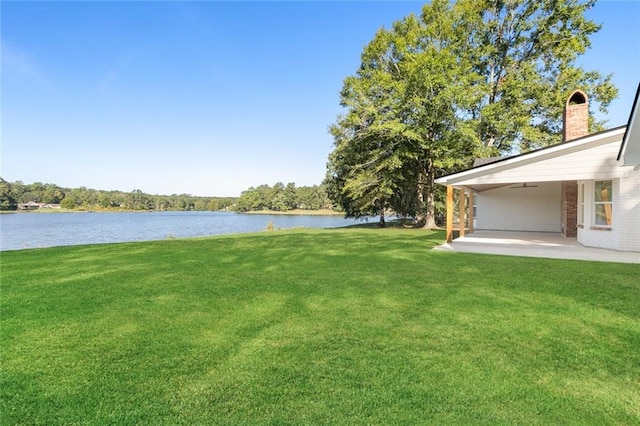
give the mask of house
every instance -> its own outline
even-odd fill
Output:
[[[640,114],[640,84],[627,125],[588,135],[588,99],[586,94],[578,90],[571,94],[565,105],[562,143],[523,154],[479,163],[470,169],[436,179],[436,183],[447,186],[447,242],[453,240],[453,190],[459,190],[460,235],[464,236],[466,222],[470,233],[475,229],[502,231],[526,231],[559,233],[567,238],[575,238],[584,246],[623,251],[640,252]]]
[[[29,201],[28,203],[19,203],[18,205],[18,209],[21,210],[27,210],[50,209],[59,209],[61,208],[60,204],[48,203],[47,204],[43,203],[37,203],[33,201]]]
[[[36,210],[41,208],[44,204],[40,203],[37,203],[33,201],[30,201],[26,203],[19,203],[18,205],[18,209],[21,210]]]

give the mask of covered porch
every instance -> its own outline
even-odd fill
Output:
[[[455,238],[471,234],[476,230],[495,231],[517,231],[553,233],[572,238],[576,237],[577,215],[577,183],[573,181],[540,181],[530,182],[503,182],[488,184],[466,183],[462,185],[447,185],[446,214],[446,238],[449,243]]]

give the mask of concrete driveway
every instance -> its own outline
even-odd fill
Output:
[[[548,258],[569,259],[595,261],[631,263],[640,263],[640,252],[621,252],[612,250],[584,247],[573,238],[566,238],[559,234],[553,233],[494,231],[475,231],[462,237],[434,248],[436,250],[476,253],[503,255]]]

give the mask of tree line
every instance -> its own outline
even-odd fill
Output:
[[[323,185],[306,186],[296,187],[295,183],[284,184],[279,182],[272,186],[264,184],[257,187],[252,187],[242,192],[240,197],[200,197],[187,194],[155,195],[145,193],[138,189],[129,192],[97,190],[84,187],[74,188],[64,188],[54,184],[37,182],[25,185],[22,181],[8,182],[0,177],[0,210],[18,210],[18,205],[32,202],[46,204],[59,204],[61,208],[84,210],[108,210],[205,211],[230,210],[244,212],[264,210],[279,211],[333,209],[332,204]]]
[[[97,210],[146,210],[201,211],[212,211],[228,209],[232,208],[238,197],[200,197],[187,194],[155,195],[145,193],[138,189],[129,192],[98,190],[84,187],[74,188],[64,188],[54,184],[37,182],[25,185],[22,181],[8,182],[0,177],[0,210],[16,210],[19,204],[31,202],[49,204],[60,204],[61,208],[72,209]]]
[[[590,39],[602,26],[585,17],[585,12],[594,6],[595,0],[434,0],[424,5],[419,16],[413,14],[393,23],[390,29],[381,28],[362,52],[360,65],[354,74],[345,78],[339,100],[344,112],[329,129],[335,141],[329,157],[324,183],[333,202],[342,207],[348,217],[372,216],[391,209],[401,216],[418,217],[425,227],[432,227],[443,203],[443,192],[434,185],[435,178],[471,167],[474,158],[491,157],[520,153],[561,142],[563,106],[570,93],[579,88],[589,95],[589,107],[606,113],[609,104],[618,95],[610,76],[580,67],[575,60],[590,47]],[[602,130],[605,124],[591,118],[590,131]]]
[[[241,212],[266,210],[277,211],[288,211],[297,209],[306,210],[312,210],[333,209],[333,205],[326,192],[324,185],[304,186],[296,187],[294,183],[289,183],[285,186],[281,181],[272,186],[264,184],[257,187],[252,187],[242,192],[235,206],[235,210]]]

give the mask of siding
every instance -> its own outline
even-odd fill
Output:
[[[581,180],[620,177],[623,173],[618,166],[616,160],[625,130],[624,126],[608,131],[534,151],[453,174],[436,179],[436,183],[443,185],[465,186],[476,191],[483,191],[482,184],[491,185],[519,182]]]
[[[619,222],[619,234],[618,236],[619,244],[616,250],[640,252],[640,170],[633,171],[633,168],[626,168],[628,171],[624,177],[619,180],[620,195],[618,205],[620,213],[618,218]]]
[[[608,143],[591,147],[580,151],[568,153],[560,156],[551,156],[545,159],[539,159],[534,162],[522,164],[516,167],[510,167],[498,168],[494,171],[477,177],[464,180],[464,185],[472,185],[491,184],[509,182],[534,182],[541,179],[545,181],[557,181],[595,179],[609,179],[623,176],[624,170],[618,165],[616,158],[620,144],[620,140],[615,140]]]

